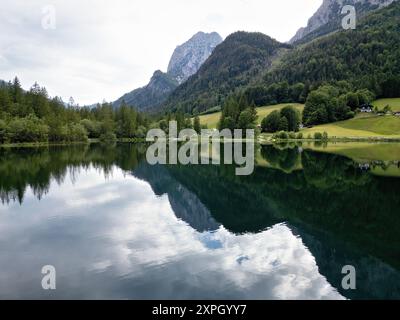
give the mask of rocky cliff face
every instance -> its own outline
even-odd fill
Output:
[[[289,42],[294,43],[314,34],[315,37],[334,31],[340,26],[339,21],[343,6],[348,5],[354,5],[360,14],[383,7],[388,5],[397,0],[324,0],[321,6],[317,11],[309,20],[307,26],[298,30],[296,34]]]
[[[217,32],[209,33],[199,32],[186,42],[176,48],[171,58],[168,68],[168,74],[173,77],[181,84],[198,71],[200,67],[212,53],[216,46],[222,42],[221,36]]]
[[[115,107],[119,107],[124,100],[128,105],[134,106],[140,111],[156,111],[174,90],[182,83],[188,79],[191,75],[195,74],[211,54],[216,46],[222,42],[222,38],[215,32],[208,34],[199,32],[185,43],[177,47],[174,52],[169,63],[168,72],[164,73],[160,71],[155,72],[148,85],[130,92],[126,94],[113,103]]]

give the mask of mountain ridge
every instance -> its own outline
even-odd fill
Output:
[[[358,19],[366,13],[392,4],[395,0],[323,0],[321,5],[308,21],[307,26],[300,28],[293,37],[289,41],[290,44],[294,44],[299,42],[303,43],[318,37],[340,29],[341,25],[341,21],[344,16],[340,13],[344,5],[350,5],[355,6]]]
[[[216,32],[206,33],[200,31],[183,44],[176,47],[170,60],[167,73],[176,79],[180,85],[184,82],[192,75],[197,72],[200,67],[212,53],[216,46],[223,41],[222,37]]]
[[[135,107],[140,111],[155,112],[175,89],[192,75],[197,72],[200,67],[209,56],[215,48],[222,40],[219,34],[215,32],[209,33],[205,33],[200,31],[193,36],[187,41],[177,47],[171,57],[168,67],[167,73],[163,72],[159,70],[155,71],[150,81],[147,85],[125,94],[113,103],[113,107],[118,107],[124,102]]]
[[[273,57],[277,55],[280,49],[290,48],[290,45],[281,43],[266,35],[258,32],[249,32],[239,31],[230,35],[220,44],[215,49],[211,55],[200,68],[197,73],[193,75],[170,95],[165,104],[166,111],[175,111],[178,109],[190,113],[194,110],[201,112],[221,104],[226,97],[234,92],[238,89],[249,84],[262,74],[264,70],[269,68],[272,64]]]
[[[275,83],[284,82],[291,84],[302,82],[314,87],[324,83],[331,83],[337,81],[344,81],[353,86],[360,89],[368,89],[379,95],[390,97],[400,93],[400,32],[400,2],[394,2],[390,6],[370,12],[359,21],[358,27],[354,30],[343,30],[326,36],[296,47],[285,55],[274,69],[266,72],[263,85],[271,85]]]
[[[398,0],[323,0],[323,3],[308,21],[307,26],[299,29],[289,42],[291,44],[302,43],[307,42],[315,38],[338,30],[341,26],[341,19],[345,16],[340,13],[344,5],[351,5],[355,6],[358,18],[359,18],[369,12],[389,5]]]
[[[113,103],[113,107],[118,107],[124,102],[129,105],[133,106],[139,109],[143,112],[150,112],[156,107],[160,104],[165,101],[166,96],[174,90],[178,86],[178,82],[167,74],[159,70],[158,70],[153,73],[152,77],[149,83],[145,86],[134,90],[124,95]]]

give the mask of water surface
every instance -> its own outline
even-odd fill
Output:
[[[250,177],[236,177],[232,166],[149,166],[144,159],[145,149],[143,145],[122,144],[108,147],[98,145],[28,149],[0,149],[0,298],[75,299],[285,299],[398,299],[400,295],[400,210],[400,179],[396,177],[396,161],[360,163],[344,156],[306,150],[296,147],[264,147],[258,151],[256,171]],[[52,264],[57,270],[57,290],[46,291],[41,288],[41,267]],[[354,265],[357,271],[357,290],[346,291],[341,288],[342,268],[346,265]],[[375,174],[380,170],[388,174]]]

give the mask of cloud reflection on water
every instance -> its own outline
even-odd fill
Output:
[[[68,175],[60,186],[54,180],[45,198],[40,201],[29,191],[22,206],[16,203],[0,206],[0,298],[90,298],[199,299],[343,299],[319,272],[315,259],[299,237],[295,236],[288,226],[280,224],[257,234],[234,235],[221,226],[214,232],[199,232],[175,216],[167,195],[156,196],[149,184],[123,172],[116,167],[107,180],[98,170],[91,168],[76,175],[72,179]],[[57,289],[54,293],[41,290],[41,266],[52,263],[57,269]]]

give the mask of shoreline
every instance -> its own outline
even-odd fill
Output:
[[[65,146],[80,145],[87,145],[99,143],[107,144],[107,142],[102,142],[98,139],[90,139],[87,141],[61,142],[30,142],[16,143],[12,143],[0,144],[0,148],[24,148],[45,147]],[[114,142],[117,143],[142,143],[146,142],[145,139],[129,138],[121,138],[123,139],[118,139]]]
[[[93,143],[97,143],[95,142],[88,141],[84,142],[34,142],[18,143],[14,143],[0,144],[0,148],[28,148],[41,147],[62,146],[80,145],[84,145]]]
[[[386,143],[392,144],[400,143],[400,137],[390,138],[392,137],[357,137],[329,138],[324,140],[311,138],[311,139],[306,138],[298,139],[272,139],[272,137],[267,137],[259,136],[253,141],[261,145],[270,145],[282,143],[294,143],[298,142],[305,143],[309,142],[320,143],[369,143],[373,144]],[[64,142],[37,142],[15,143],[0,144],[0,148],[23,148],[46,147],[64,146],[81,145],[87,145],[99,143],[108,144],[107,142],[102,142],[98,139],[89,139],[88,141]],[[146,139],[130,138],[123,138],[115,140],[115,143],[147,143]],[[227,142],[245,142],[250,141],[247,139],[243,139],[239,141],[238,139],[231,139]],[[220,140],[222,144],[225,140]],[[214,143],[215,139],[212,140]]]
[[[329,137],[326,139],[303,138],[299,139],[273,139],[272,136],[262,137],[264,136],[259,136],[258,141],[261,144],[273,144],[285,142],[311,142],[328,143],[353,142],[358,143],[356,142],[365,143],[400,143],[400,137],[396,136],[397,137],[384,137],[386,136],[378,137],[380,136],[370,137]]]

